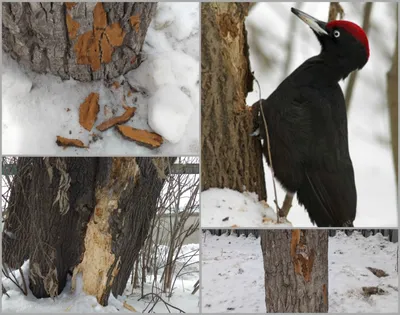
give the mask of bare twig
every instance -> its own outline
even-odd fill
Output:
[[[270,141],[268,128],[263,109],[262,105],[261,92],[260,84],[253,74],[253,77],[258,86],[259,92],[260,111],[261,113],[265,129],[266,135],[267,146],[268,156],[270,162],[270,166],[272,177],[274,191],[274,195],[275,199],[274,201],[277,208],[276,212],[277,216],[277,223],[279,223],[279,206],[278,202],[276,186],[274,172],[272,159],[271,152]]]
[[[169,313],[171,313],[168,307],[170,307],[176,310],[177,310],[181,313],[185,313],[183,310],[169,303],[162,299],[162,298],[160,295],[153,293],[150,292],[139,299],[140,300],[147,297],[147,296],[151,296],[153,301],[155,297],[157,300],[157,302],[153,304],[152,308],[149,311],[149,313],[153,310],[155,306],[158,302],[159,301],[163,302],[166,307],[169,311]]]
[[[339,19],[343,19],[344,15],[344,11],[342,7],[339,2],[330,2],[328,18],[328,22],[335,20],[336,20],[338,15],[339,15]]]

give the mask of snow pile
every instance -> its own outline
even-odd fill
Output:
[[[329,259],[330,263],[329,272],[329,282],[330,312],[340,313],[351,312],[366,312],[375,313],[380,312],[384,313],[397,312],[398,308],[398,274],[396,270],[397,254],[397,250],[398,244],[389,242],[380,234],[365,238],[359,232],[355,231],[352,235],[347,237],[344,233],[340,232],[334,237],[330,238],[329,245]],[[362,287],[370,287],[375,286],[387,292],[382,295],[371,295],[369,298],[363,295]],[[367,267],[377,268],[386,272],[389,276],[379,278],[372,273]]]
[[[329,313],[362,312],[360,313],[397,312],[398,308],[398,276],[396,271],[397,251],[398,244],[387,241],[379,234],[365,238],[359,232],[354,232],[352,236],[347,236],[343,233],[339,233],[334,237],[329,237]],[[263,258],[259,238],[229,235],[215,236],[207,232],[203,234],[202,255],[202,313],[225,313],[229,312],[252,313],[266,313],[265,300]],[[372,295],[366,298],[362,293],[362,287],[377,286],[387,292],[383,295]],[[378,268],[386,272],[389,276],[380,278],[372,274],[366,267]]]
[[[23,69],[7,55],[3,53],[2,94],[3,113],[2,130],[2,153],[9,155],[69,155],[73,156],[90,155],[131,155],[140,156],[163,155],[195,155],[199,153],[199,7],[199,3],[159,3],[154,17],[148,30],[142,53],[143,63],[136,69],[110,82],[91,82],[83,83],[73,80],[63,81],[55,76],[38,74]],[[151,150],[125,139],[113,128],[99,133],[95,128],[89,132],[79,125],[79,106],[91,92],[99,93],[100,97],[99,101],[100,109],[95,126],[112,117],[124,113],[123,104],[137,108],[135,115],[126,125],[139,129],[143,129],[160,133],[166,139],[159,149]],[[57,135],[81,140],[90,149],[66,148],[58,147],[55,143]],[[113,86],[112,82],[118,82],[120,87]]]
[[[7,291],[9,297],[5,294],[2,295],[2,312],[21,312],[54,313],[66,312],[75,313],[92,313],[97,312],[104,313],[123,312],[132,313],[124,305],[128,305],[132,307],[138,312],[142,312],[154,303],[151,300],[150,296],[140,300],[141,295],[140,288],[135,288],[132,292],[132,285],[129,281],[123,295],[115,298],[111,293],[108,306],[104,307],[97,303],[96,297],[85,294],[82,290],[83,284],[81,277],[78,275],[76,281],[76,287],[74,292],[71,291],[71,279],[69,275],[66,285],[62,293],[53,299],[49,298],[40,299],[36,299],[28,288],[28,295],[24,296],[15,286],[10,280],[3,277],[2,282]],[[152,276],[148,275],[146,283],[144,285],[144,295],[153,292],[162,296],[163,300],[171,305],[190,313],[199,313],[199,291],[192,296],[193,287],[199,277],[199,259],[198,252],[193,256],[194,252],[199,249],[199,244],[190,244],[183,246],[180,252],[177,265],[178,267],[173,277],[177,277],[172,296],[168,297],[156,290],[154,291],[152,285]],[[168,309],[164,303],[160,301],[153,307],[153,312],[160,313],[167,313]],[[22,267],[27,285],[29,287],[29,280],[28,276],[29,268],[29,260]],[[15,272],[19,282],[22,283],[19,272]],[[178,313],[179,311],[169,306],[171,312]],[[159,269],[158,278],[160,280],[163,269]],[[185,263],[191,256],[190,265]],[[161,284],[157,283],[156,288],[161,288]],[[180,275],[176,276],[178,271],[180,271]],[[169,252],[167,247],[165,253]]]
[[[350,152],[354,168],[358,199],[357,204],[357,215],[353,225],[357,227],[397,227],[397,198],[396,183],[390,141],[390,132],[386,93],[386,73],[390,69],[396,34],[396,7],[394,3],[374,3],[371,15],[371,28],[368,36],[371,49],[370,59],[363,69],[358,72],[348,116]],[[292,2],[262,2],[256,4],[250,12],[246,22],[249,40],[251,67],[261,86],[262,98],[267,98],[277,87],[286,75],[283,71],[287,56],[286,45],[289,37],[292,41],[292,57],[289,67],[289,73],[310,57],[319,53],[320,46],[315,36],[308,26],[290,12],[290,8],[299,4]],[[295,197],[288,219],[296,227],[313,227],[307,214]],[[321,20],[325,20],[328,16],[329,2],[304,2],[299,9]],[[362,15],[364,3],[343,2],[342,6],[345,12],[345,18],[362,26]],[[248,94],[247,104],[252,104],[259,99],[259,89],[255,83],[254,91]],[[270,172],[266,172],[267,193],[272,197],[273,187]],[[269,56],[271,67],[265,70],[265,58],[257,58],[257,49]],[[278,199],[282,202],[285,196],[284,190],[278,186]],[[349,79],[340,82],[342,90],[346,90]],[[289,29],[291,18],[295,18],[295,29]]]
[[[275,212],[269,205],[262,201],[258,201],[258,197],[256,193],[251,193],[247,192],[241,193],[237,191],[225,188],[224,189],[212,188],[201,193],[201,227],[262,227],[271,226],[290,227],[291,223],[287,221],[276,224],[277,216]]]

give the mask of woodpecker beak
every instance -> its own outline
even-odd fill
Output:
[[[293,13],[309,26],[316,34],[321,35],[328,35],[328,33],[326,30],[326,23],[318,20],[311,16],[297,9],[293,8],[291,8],[291,12]]]

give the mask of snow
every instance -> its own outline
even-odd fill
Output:
[[[2,153],[8,155],[67,155],[74,156],[125,155],[146,156],[161,155],[165,156],[198,155],[199,149],[199,3],[159,3],[156,14],[148,30],[142,53],[143,63],[136,69],[114,80],[122,85],[118,88],[110,84],[114,82],[91,82],[83,83],[71,79],[64,81],[52,75],[37,74],[23,68],[3,52],[2,92],[3,115],[2,128]],[[100,94],[100,110],[95,127],[106,119],[123,114],[123,105],[138,107],[135,116],[126,124],[135,128],[152,131],[157,130],[166,138],[160,148],[153,150],[138,145],[125,139],[113,128],[101,133],[94,129],[87,131],[79,125],[78,112],[80,105],[92,91]],[[56,135],[71,138],[77,138],[89,145],[89,149],[68,148],[64,149],[55,145]],[[131,95],[127,93],[132,86],[136,91]],[[166,100],[158,101],[154,107],[154,101],[167,96]],[[156,113],[162,107],[162,113]]]
[[[398,275],[396,269],[398,243],[389,242],[379,234],[366,238],[356,231],[351,236],[347,236],[342,232],[338,232],[335,237],[330,237],[328,253],[329,265],[329,312],[334,313],[363,312],[361,313],[398,312]],[[202,313],[226,313],[230,312],[251,313],[266,313],[265,300],[263,259],[260,244],[260,238],[231,235],[214,236],[207,232],[203,234],[202,253]],[[378,286],[388,292],[387,295],[373,295],[367,298],[362,295],[363,286]],[[380,278],[375,276],[365,267],[382,268],[389,276]]]
[[[130,281],[127,286],[123,295],[115,298],[111,293],[108,306],[104,307],[97,303],[96,297],[88,295],[83,292],[83,283],[80,275],[78,274],[75,291],[71,292],[71,278],[68,276],[67,284],[62,293],[53,299],[49,298],[40,299],[36,299],[28,288],[28,295],[24,296],[12,283],[11,281],[3,277],[2,282],[7,289],[7,293],[10,297],[4,294],[2,297],[2,312],[25,312],[48,313],[64,312],[79,313],[92,313],[96,312],[103,313],[125,312],[132,313],[123,305],[126,303],[131,306],[138,312],[142,312],[148,307],[150,300],[147,298],[139,300],[140,296],[140,288],[132,290]],[[191,294],[194,285],[198,279],[199,265],[199,258],[198,254],[199,244],[189,244],[183,245],[177,261],[177,269],[174,275],[177,279],[174,288],[172,296],[169,298],[162,294],[163,300],[174,306],[179,308],[188,313],[199,313],[199,292],[193,295]],[[156,290],[162,286],[158,283],[152,289],[152,277],[148,276],[144,288],[144,294],[152,292],[162,295]],[[164,303],[160,302],[154,307],[153,311],[157,313],[167,313],[168,309],[164,305]],[[22,267],[28,287],[29,285],[28,273],[29,267],[29,261],[26,261]],[[192,263],[181,270],[181,274],[177,277],[177,272],[184,266],[185,262]],[[161,245],[161,253],[167,253],[169,249]],[[19,272],[15,272],[20,283],[22,282]],[[163,270],[162,267],[159,271],[158,279],[160,279]],[[180,312],[170,308],[171,312]]]
[[[184,135],[186,127],[193,111],[190,98],[178,88],[172,84],[166,84],[159,89],[148,101],[149,111],[149,124],[153,130],[161,135],[166,139],[172,143],[178,143]]]
[[[274,210],[267,204],[263,201],[258,201],[258,197],[256,193],[245,192],[241,193],[237,191],[225,188],[224,189],[212,188],[201,193],[201,225],[203,228],[208,227],[266,227],[271,226],[290,227],[291,223],[287,221],[276,224],[277,216]]]
[[[357,227],[397,227],[397,198],[396,183],[390,141],[389,119],[386,96],[386,73],[390,69],[396,34],[396,6],[390,3],[374,3],[371,18],[371,28],[368,36],[371,53],[370,59],[366,65],[358,74],[348,115],[349,137],[350,152],[354,168],[358,199],[357,206],[357,215],[353,225]],[[319,53],[320,46],[311,30],[299,18],[295,23],[295,29],[289,29],[290,21],[293,15],[290,11],[290,7],[298,7],[298,2],[280,3],[258,3],[250,12],[246,22],[249,40],[251,67],[260,83],[262,98],[266,98],[272,93],[287,74],[283,73],[286,56],[286,42],[290,35],[293,41],[293,53],[289,68],[289,74],[309,57]],[[313,226],[304,208],[298,204],[297,198],[294,198],[292,207],[287,218],[295,227],[309,227]],[[328,15],[329,2],[305,2],[300,9],[318,19],[325,20]],[[363,4],[342,2],[346,19],[362,25]],[[271,175],[265,162],[268,202],[272,203],[271,198],[273,191]],[[247,104],[252,104],[259,99],[259,87],[254,83],[254,91],[248,95]],[[258,57],[257,48],[270,57],[270,68],[265,69],[265,59]],[[281,205],[285,195],[284,190],[278,185],[278,200]],[[341,83],[342,89],[346,90],[348,79]]]

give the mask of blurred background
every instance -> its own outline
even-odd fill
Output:
[[[397,135],[392,137],[390,121],[391,117],[395,120],[397,129],[397,110],[390,106],[390,96],[397,92],[397,81],[395,91],[388,92],[388,73],[393,64],[397,38],[397,4],[385,2],[378,3],[340,2],[344,12],[343,19],[351,21],[363,27],[367,32],[370,48],[370,59],[364,68],[356,74],[355,79],[350,76],[340,84],[347,100],[350,155],[354,165],[358,198],[356,219],[353,224],[357,227],[370,227],[397,226],[397,183],[393,151],[398,152]],[[264,100],[273,92],[282,80],[307,59],[320,53],[320,46],[311,29],[290,11],[290,7],[295,7],[321,20],[328,21],[330,2],[287,2],[285,3],[257,3],[253,5],[246,22],[250,52],[251,68],[261,87],[261,96]],[[296,198],[287,219],[295,226],[312,226],[308,216],[303,207],[298,204]],[[273,188],[270,170],[266,168],[267,191],[269,204],[273,206]],[[259,99],[259,90],[257,84],[254,84],[254,91],[248,95],[247,104],[252,104]],[[278,202],[282,204],[285,194],[278,183]]]

